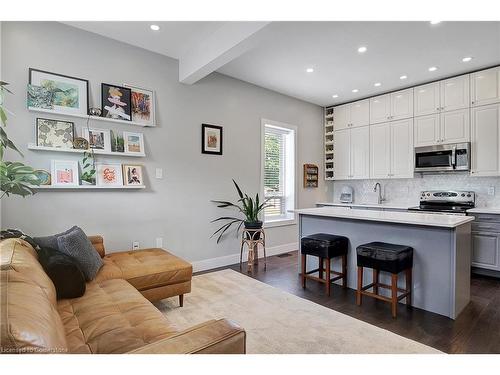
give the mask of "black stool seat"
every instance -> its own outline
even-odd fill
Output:
[[[409,246],[380,242],[371,242],[357,247],[357,263],[358,267],[365,267],[388,272],[395,274],[413,267],[413,248]]]
[[[329,259],[347,254],[348,250],[348,237],[321,233],[311,235],[301,238],[301,253],[307,255],[316,256],[320,258],[324,258]]]

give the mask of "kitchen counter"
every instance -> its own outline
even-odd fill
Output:
[[[357,203],[327,202],[317,202],[316,205],[319,206],[328,206],[349,207],[370,208],[383,209],[406,210],[410,207],[418,206],[418,203],[413,204],[403,203],[383,203],[379,204],[375,203]]]
[[[347,207],[318,207],[316,208],[301,209],[293,211],[301,215],[319,216],[341,218],[357,220],[374,221],[391,223],[416,225],[437,227],[454,228],[470,222],[474,220],[474,216],[462,216],[435,214],[427,214],[416,212],[404,212],[376,210],[350,209]]]
[[[467,213],[470,214],[478,213],[487,214],[500,214],[500,208],[496,207],[478,207],[471,209],[467,210]]]

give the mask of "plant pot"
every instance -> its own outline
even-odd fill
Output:
[[[262,228],[263,224],[263,222],[261,221],[255,221],[253,222],[249,221],[245,221],[244,224],[245,229],[251,232],[252,231],[260,230]],[[260,234],[256,235],[252,238],[250,238],[250,236],[248,234],[246,235],[247,239],[259,240],[261,238],[261,234],[259,233]]]

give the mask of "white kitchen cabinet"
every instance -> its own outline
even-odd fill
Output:
[[[469,107],[470,94],[469,83],[469,74],[460,76],[420,86],[414,87],[414,110],[415,116],[421,116],[461,109],[465,109]]]
[[[415,117],[414,131],[415,147],[428,146],[442,144],[469,142],[470,138],[470,112],[468,108],[424,116]]]
[[[364,179],[369,178],[369,126],[339,130],[335,132],[334,141],[335,158],[334,160],[335,180],[360,179]]]
[[[453,110],[469,108],[470,95],[469,90],[469,74],[460,76],[441,81],[440,82],[440,111],[451,111]]]
[[[413,177],[413,119],[407,119],[398,121],[383,123],[370,126],[370,178],[409,178]]]
[[[499,130],[500,126],[500,104],[492,104],[471,109],[471,176],[496,176],[500,174],[500,134]]]
[[[356,127],[368,125],[369,121],[369,100],[363,100],[351,103],[340,106],[334,108],[334,130],[338,130],[345,129],[351,127]]]
[[[471,106],[476,107],[500,102],[500,67],[493,68],[473,73],[470,75],[471,89]]]
[[[413,117],[413,89],[407,89],[379,96],[370,99],[370,124],[373,124]]]
[[[499,238],[500,234],[487,232],[478,232],[472,231],[472,266],[485,269],[500,270],[500,243]]]
[[[441,83],[437,82],[432,83],[420,86],[414,88],[414,112],[415,116],[421,116],[433,114],[438,112],[440,105],[440,84]]]

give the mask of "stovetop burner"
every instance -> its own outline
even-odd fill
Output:
[[[410,211],[451,214],[466,215],[467,210],[475,207],[475,193],[470,191],[422,191],[420,197],[420,206],[409,208]]]

